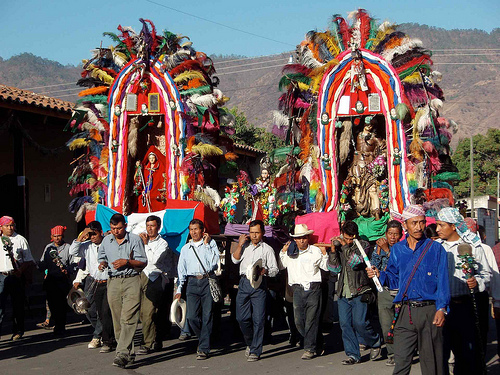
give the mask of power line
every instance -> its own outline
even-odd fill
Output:
[[[79,91],[74,91],[77,93],[81,91],[81,88],[72,88],[70,89],[59,90],[53,91],[43,91],[38,94],[42,95],[51,94],[62,92],[65,92],[77,90]]]
[[[438,56],[438,57],[449,56],[478,56],[476,57],[483,56],[499,56],[500,54],[500,52],[496,52],[498,53],[484,54],[433,54],[433,57]]]
[[[183,11],[173,8],[163,4],[161,4],[151,0],[145,0],[148,2],[165,8],[171,10],[190,16],[195,18],[227,28],[236,31],[243,33],[263,39],[264,39],[278,43],[295,47],[295,45],[267,37],[250,32],[243,30],[230,26],[214,21]]]
[[[478,49],[434,49],[431,51],[500,51],[500,48],[494,49],[486,49],[480,48]]]
[[[26,90],[32,90],[37,89],[50,87],[67,86],[72,85],[76,85],[76,82],[71,82],[73,83],[65,83],[50,85],[42,86],[27,88],[21,88],[19,89]]]
[[[434,65],[500,65],[500,63],[481,63],[483,62],[477,63],[461,63],[443,62],[444,63],[439,62],[435,62]]]
[[[238,71],[229,72],[218,74],[216,75],[219,76],[225,75],[229,74],[240,73],[251,71],[259,70],[264,69],[268,69],[276,67],[282,67],[285,65],[283,64],[278,64],[280,65],[275,65],[264,67],[249,69]]]
[[[284,64],[286,64],[286,60],[285,62],[284,59],[275,59],[273,60],[269,60],[262,62],[257,62],[246,64],[236,65],[219,68],[216,69],[218,70],[229,69],[239,67],[237,68],[241,67],[253,65],[264,64],[281,61],[283,62],[284,60]]]
[[[293,51],[286,51],[288,52],[284,52],[275,54],[256,56],[252,57],[247,57],[238,59],[228,60],[217,60],[216,63],[217,65],[232,62],[236,62],[248,60],[252,60],[262,58],[271,57],[276,56],[285,55],[295,52]]]

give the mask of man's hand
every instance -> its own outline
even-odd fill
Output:
[[[466,280],[467,284],[469,288],[469,289],[473,289],[478,286],[476,278],[473,275],[472,277]]]
[[[437,326],[437,327],[441,327],[444,325],[445,321],[445,315],[443,311],[441,310],[437,310],[434,317],[433,324]]]
[[[239,237],[238,242],[238,246],[241,247],[245,244],[244,243],[248,241],[249,239],[249,235],[245,234],[241,234]]]
[[[267,275],[268,273],[268,272],[267,268],[261,268],[261,270],[260,274],[263,275]]]
[[[144,245],[148,245],[147,244],[149,240],[147,233],[143,232],[144,233],[140,233],[139,235],[142,240],[144,244]]]
[[[73,282],[73,287],[76,289],[80,288],[81,283],[77,282],[75,282],[74,284]]]
[[[206,231],[203,235],[204,244],[208,245],[210,243],[211,239],[210,235],[209,235]]]
[[[494,319],[498,317],[500,317],[500,307],[494,307],[492,304],[491,314],[493,319]]]
[[[367,267],[365,269],[369,278],[371,278],[376,277],[374,276],[380,277],[380,271],[376,268],[378,267],[372,266],[371,268]]]
[[[118,269],[127,265],[129,261],[128,259],[118,259],[111,263],[115,269]]]
[[[108,263],[106,261],[102,261],[99,265],[98,268],[100,271],[104,271],[107,267],[108,269]]]
[[[334,247],[334,243],[340,243],[341,246],[345,246],[347,244],[345,240],[342,236],[336,236],[331,239],[332,247],[333,249]]]
[[[176,293],[174,297],[174,299],[178,299],[178,301],[181,297],[181,293]]]
[[[90,239],[89,233],[92,231],[90,228],[86,227],[80,234],[77,239],[78,242],[83,242],[89,239]]]
[[[286,253],[290,245],[291,241],[289,241],[283,246],[282,251],[282,252]]]
[[[385,237],[381,237],[376,241],[377,247],[377,254],[380,255],[380,250],[383,249],[387,254],[389,251],[389,246],[386,238]]]
[[[322,254],[322,255],[326,255],[327,254],[327,250],[325,246],[319,246],[317,247],[321,250]]]

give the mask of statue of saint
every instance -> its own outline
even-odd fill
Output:
[[[134,191],[138,197],[137,212],[142,213],[159,211],[165,208],[165,204],[162,198],[162,189],[164,188],[166,176],[164,157],[162,153],[154,146],[151,146],[141,164],[137,161],[136,172],[134,179],[135,182]]]

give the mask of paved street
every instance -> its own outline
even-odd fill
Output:
[[[163,351],[144,356],[138,356],[135,364],[124,370],[112,366],[114,353],[102,354],[95,350],[86,349],[91,337],[91,326],[78,323],[68,324],[68,335],[60,339],[54,339],[52,332],[38,329],[27,332],[24,338],[19,342],[7,341],[10,336],[4,335],[0,341],[0,373],[4,375],[15,374],[135,374],[181,374],[185,375],[236,374],[280,373],[289,375],[296,374],[307,374],[310,370],[315,375],[330,374],[340,371],[351,374],[392,374],[392,368],[385,366],[385,360],[373,362],[369,360],[369,351],[363,352],[363,363],[352,366],[344,366],[339,362],[346,357],[342,350],[339,326],[334,324],[329,333],[325,331],[326,350],[325,355],[309,361],[301,360],[302,349],[289,347],[287,340],[288,336],[285,330],[273,333],[273,343],[265,346],[261,361],[247,364],[244,354],[244,348],[228,318],[222,320],[221,338],[214,345],[211,357],[205,361],[195,361],[196,340],[182,342],[176,338],[164,342]],[[488,348],[489,374],[499,373],[498,357],[493,357],[495,348],[490,337]],[[417,359],[410,374],[421,374]],[[34,326],[35,321],[27,320],[27,328]],[[178,336],[178,329],[172,329],[173,338]],[[137,340],[141,334],[138,329]]]

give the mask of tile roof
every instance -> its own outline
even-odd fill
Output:
[[[54,110],[60,112],[65,112],[71,115],[71,111],[74,106],[74,103],[34,93],[30,91],[20,89],[3,85],[0,85],[0,102],[10,102],[23,105],[32,106],[45,109]]]

